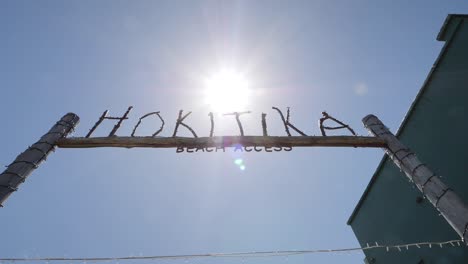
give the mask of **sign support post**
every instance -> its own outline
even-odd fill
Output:
[[[380,120],[375,115],[368,115],[362,120],[367,130],[376,137],[384,139],[387,144],[385,151],[389,157],[406,175],[417,187],[430,202],[441,214],[468,246],[468,207],[456,193],[450,188],[445,185],[436,174],[429,169],[425,164],[420,161],[414,153],[398,140]]]
[[[79,117],[75,114],[69,113],[64,116],[44,135],[35,143],[22,153],[16,157],[16,158],[11,164],[7,166],[6,170],[0,174],[0,208],[3,202],[9,197],[12,192],[16,191],[19,185],[23,183],[28,176],[39,166],[56,147],[58,139],[65,137],[72,131],[79,122]]]

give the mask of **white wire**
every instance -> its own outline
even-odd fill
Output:
[[[459,247],[464,240],[449,240],[451,241],[439,242],[424,242],[394,245],[380,245],[376,242],[375,245],[366,245],[366,247],[331,249],[299,250],[262,251],[261,251],[226,253],[212,253],[183,255],[168,255],[146,256],[109,257],[99,257],[95,258],[79,257],[74,258],[64,257],[25,258],[0,258],[0,261],[20,261],[24,262],[33,261],[45,261],[49,262],[58,261],[90,261],[94,262],[111,261],[140,260],[182,259],[211,258],[235,258],[239,257],[243,258],[266,257],[276,257],[283,256],[300,255],[318,253],[333,253],[342,252],[361,251],[384,248],[388,252],[392,249],[396,249],[401,253],[401,247],[405,247],[407,250],[411,247],[415,247],[419,248],[426,245],[431,249],[433,244],[439,244],[440,246],[448,244],[454,246],[456,242]]]

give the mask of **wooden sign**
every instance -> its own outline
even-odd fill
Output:
[[[70,138],[66,136],[75,128],[79,121],[79,117],[73,113],[69,113],[63,117],[39,140],[18,156],[0,175],[0,208],[3,203],[47,157],[56,147],[69,148],[114,147],[128,147],[176,148],[177,153],[185,152],[189,153],[225,151],[225,147],[233,147],[234,151],[257,152],[291,151],[293,147],[327,146],[360,147],[379,147],[384,149],[390,158],[407,176],[442,215],[466,244],[468,239],[468,206],[452,189],[447,186],[423,163],[416,156],[413,152],[399,141],[383,124],[377,117],[370,115],[363,119],[364,126],[376,137],[360,137],[355,134],[354,130],[344,123],[324,112],[322,117],[319,121],[319,125],[322,136],[308,136],[290,122],[290,112],[288,107],[286,118],[280,109],[273,107],[278,113],[283,123],[287,136],[277,137],[268,136],[266,121],[266,114],[262,113],[261,123],[263,132],[263,136],[245,136],[240,117],[251,112],[234,112],[226,115],[234,116],[238,125],[240,136],[214,136],[214,123],[213,114],[209,113],[211,127],[209,137],[199,137],[196,133],[185,121],[191,112],[185,114],[180,109],[172,137],[156,137],[164,130],[165,121],[159,112],[151,112],[140,117],[129,137],[118,137],[114,135],[127,118],[132,108],[130,106],[122,117],[109,117],[107,109],[90,130],[86,137]],[[150,136],[142,137],[135,137],[135,133],[142,121],[151,116],[156,116],[161,122],[161,127]],[[112,120],[118,120],[108,137],[90,137],[96,129],[105,119]],[[353,136],[326,136],[326,130],[347,129]],[[193,137],[178,137],[177,133],[180,126],[189,130]],[[336,126],[324,126],[325,121],[334,122]],[[301,136],[292,136],[289,129],[293,130]]]
[[[207,113],[210,126],[210,133],[205,137],[200,137],[194,129],[189,125],[188,118],[192,112],[179,111],[171,137],[158,137],[164,129],[166,124],[165,120],[159,111],[147,113],[138,118],[129,136],[116,136],[116,133],[128,116],[133,108],[131,105],[122,116],[118,117],[109,116],[109,110],[104,111],[85,137],[64,138],[57,142],[59,147],[68,148],[111,147],[123,147],[127,148],[138,147],[169,148],[176,148],[176,153],[225,152],[229,146],[233,151],[252,152],[268,152],[291,151],[293,147],[306,146],[342,146],[365,147],[384,147],[386,143],[373,137],[359,137],[350,126],[324,112],[318,123],[322,136],[308,136],[291,122],[290,108],[288,107],[285,114],[278,107],[273,107],[284,127],[286,136],[269,136],[267,126],[266,113],[261,113],[262,136],[246,136],[244,132],[244,126],[242,122],[242,116],[253,113],[249,111],[227,113],[222,116],[232,117],[237,124],[238,136],[215,136],[215,121],[213,112]],[[142,136],[136,136],[140,125],[151,118],[156,119],[162,125],[150,135]],[[117,122],[107,137],[92,137],[93,133],[106,120]],[[345,129],[350,135],[346,136],[327,136],[326,131],[331,130],[340,130]],[[193,137],[178,137],[179,129],[186,129]],[[292,132],[299,135],[293,137]],[[324,123],[331,123],[331,126]]]

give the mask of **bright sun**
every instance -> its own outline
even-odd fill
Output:
[[[205,103],[208,104],[212,111],[219,113],[224,113],[236,111],[244,111],[247,104],[250,93],[248,82],[244,76],[240,73],[232,70],[224,69],[212,75],[205,79]]]

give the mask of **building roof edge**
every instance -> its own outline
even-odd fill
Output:
[[[446,18],[436,38],[439,41],[444,41],[445,39],[445,34],[446,34],[450,24],[454,17],[455,18],[468,18],[468,14],[448,14]]]
[[[396,134],[396,136],[398,139],[407,123],[409,118],[432,79],[434,71],[436,70],[442,58],[445,54],[450,45],[451,41],[456,34],[457,30],[462,22],[461,20],[457,25],[454,33],[445,43],[441,51],[435,61],[430,71],[423,84],[411,105],[400,126]],[[370,181],[349,218],[347,222],[350,226],[362,205],[381,170],[387,159],[387,155],[384,154]],[[438,38],[444,36],[446,28],[450,21],[454,17],[460,17],[468,18],[468,15],[453,14],[449,14],[445,20],[443,25],[438,35],[437,36],[437,40],[442,40]]]

